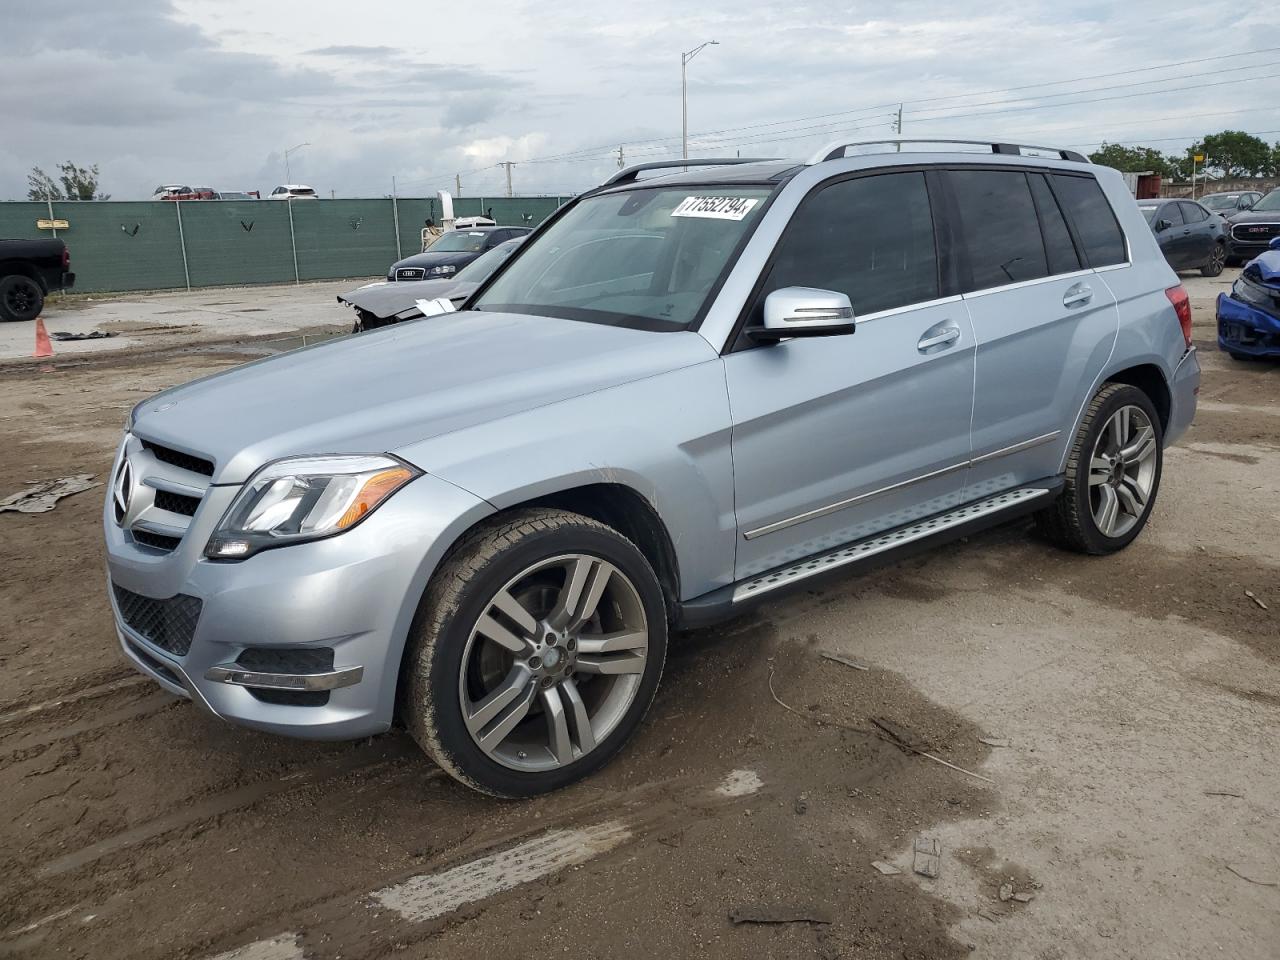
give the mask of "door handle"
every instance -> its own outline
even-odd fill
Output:
[[[1072,307],[1086,304],[1091,301],[1093,293],[1092,288],[1086,284],[1077,284],[1068,289],[1063,298],[1063,303],[1064,307]]]
[[[918,341],[917,349],[922,352],[932,348],[952,344],[960,338],[961,332],[958,327],[948,327],[935,334],[933,330],[938,328],[932,328]]]

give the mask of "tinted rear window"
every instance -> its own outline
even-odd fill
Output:
[[[1045,277],[1049,273],[1043,240],[1026,174],[1016,171],[956,170],[947,172],[953,189],[960,218],[960,228],[972,275],[972,281],[964,285],[967,292]]]
[[[1075,176],[1064,174],[1051,174],[1050,179],[1062,207],[1072,223],[1091,267],[1098,267],[1126,262],[1127,258],[1124,238],[1113,211],[1096,179],[1090,176]]]
[[[1036,174],[1028,177],[1040,222],[1051,274],[1069,273],[1079,270],[1081,265],[1064,217],[1043,176]]]

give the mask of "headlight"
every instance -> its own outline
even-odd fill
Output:
[[[343,456],[292,457],[269,464],[254,474],[232,503],[206,546],[205,555],[213,559],[241,559],[267,548],[337,535],[356,525],[403,485],[421,474],[417,470],[390,456],[365,455]]]
[[[455,265],[440,265],[433,267],[426,272],[432,275],[449,275],[455,273],[457,269]]]

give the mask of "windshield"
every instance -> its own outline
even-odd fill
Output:
[[[1147,221],[1148,224],[1153,223],[1156,212],[1159,208],[1158,205],[1139,206],[1139,208]]]
[[[1213,211],[1228,210],[1236,210],[1239,199],[1239,195],[1212,195],[1201,198],[1200,203]]]
[[[1251,209],[1254,211],[1280,211],[1280,190],[1273,190],[1254,204]]]
[[[489,277],[516,249],[523,242],[523,238],[505,241],[484,254],[460,270],[455,276],[454,280],[480,283]]]
[[[440,252],[444,253],[461,252],[476,252],[483,250],[488,233],[481,231],[454,230],[445,233],[428,247],[428,252]]]
[[[771,191],[768,187],[700,187],[643,188],[585,198],[544,231],[473,305],[473,309],[517,312],[655,330],[684,329],[697,320],[705,302],[741,242],[749,235]]]

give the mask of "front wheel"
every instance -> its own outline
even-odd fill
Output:
[[[478,527],[450,554],[427,589],[407,654],[405,721],[416,741],[451,775],[477,790],[502,797],[526,797],[563,787],[599,769],[620,749],[642,720],[658,686],[666,655],[667,618],[661,585],[643,554],[616,530],[589,518],[558,510],[528,509]]]
[[[1223,272],[1226,262],[1226,249],[1224,244],[1219,242],[1214,244],[1208,261],[1201,268],[1202,277],[1218,277]]]
[[[1144,392],[1131,385],[1115,383],[1104,386],[1090,403],[1068,455],[1065,487],[1054,505],[1036,515],[1040,528],[1050,539],[1069,549],[1098,556],[1123,549],[1139,535],[1153,508],[1161,478],[1163,449],[1162,425],[1153,404]]]

